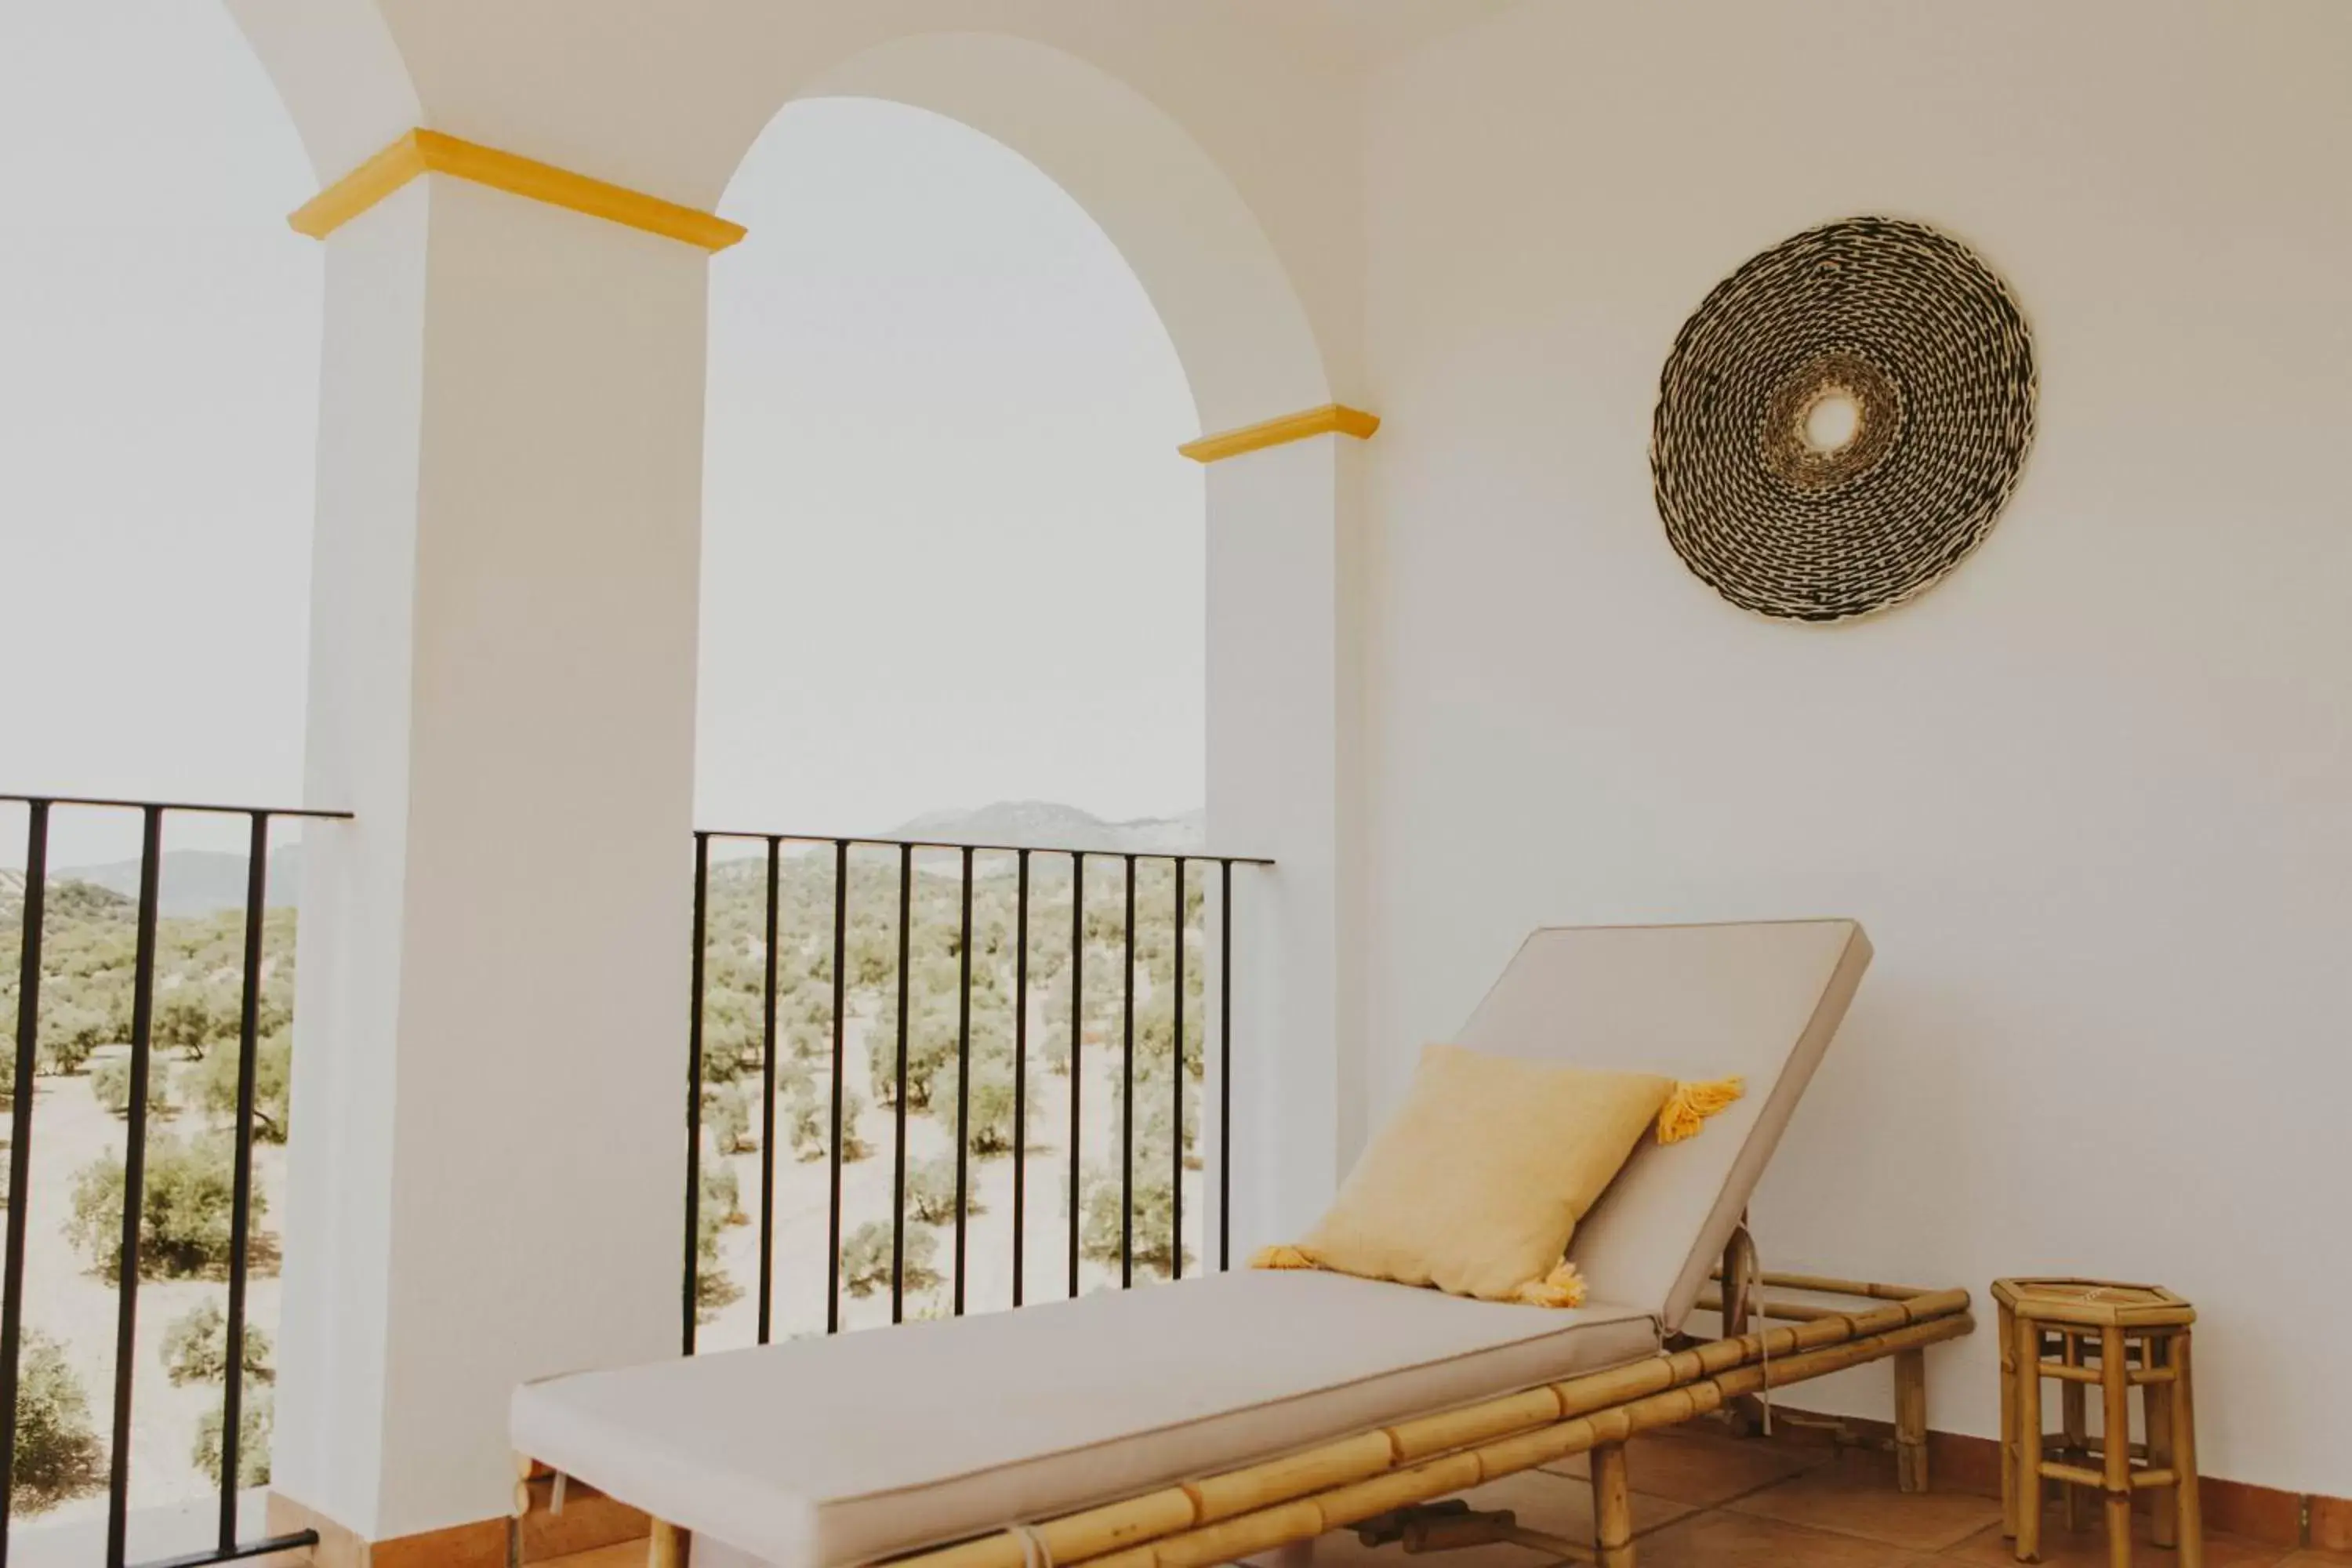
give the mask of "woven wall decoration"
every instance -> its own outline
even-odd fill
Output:
[[[2011,491],[2032,437],[2037,377],[2028,326],[2001,280],[1965,246],[1925,225],[1862,216],[1809,229],[1754,257],[1713,290],[1679,332],[1662,374],[1651,452],[1656,500],[1671,542],[1691,570],[1735,605],[1771,616],[1831,622],[1889,607],[1927,588],[1982,542]]]

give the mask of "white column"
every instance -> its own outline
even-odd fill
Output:
[[[1208,836],[1213,846],[1276,858],[1273,872],[1235,877],[1233,1206],[1236,1266],[1256,1244],[1296,1237],[1319,1215],[1364,1138],[1362,920],[1365,904],[1362,659],[1363,549],[1358,506],[1365,444],[1346,436],[1324,435],[1216,462],[1207,473],[1208,563],[1207,706]]]
[[[505,1514],[513,1485],[504,1413],[516,1383],[558,1371],[676,1354],[680,1335],[686,1024],[707,261],[698,248],[435,174],[416,181],[332,234],[329,247],[308,743],[309,798],[354,809],[355,823],[306,837],[274,1488],[372,1541]]]

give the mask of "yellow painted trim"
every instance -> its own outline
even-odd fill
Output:
[[[320,240],[425,173],[440,173],[680,241],[714,252],[736,244],[748,231],[715,215],[421,127],[409,132],[298,209],[288,220],[297,232]]]
[[[1233,430],[1205,436],[1179,447],[1179,453],[1204,465],[1244,454],[1328,433],[1343,434],[1360,439],[1368,438],[1381,426],[1378,416],[1341,405],[1332,404],[1304,412],[1284,416]]]

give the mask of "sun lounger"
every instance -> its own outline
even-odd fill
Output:
[[[1794,1325],[1674,1348],[1869,959],[1869,943],[1851,921],[1550,930],[1533,933],[1456,1039],[1476,1049],[1684,1077],[1746,1076],[1748,1091],[1695,1140],[1638,1152],[1578,1231],[1571,1251],[1595,1300],[1573,1311],[1478,1302],[1422,1289],[1307,1271],[1238,1272],[973,1317],[551,1379],[517,1391],[510,1425],[518,1451],[651,1514],[656,1565],[675,1561],[690,1531],[698,1567],[833,1568],[911,1555],[927,1568],[1044,1568],[1048,1563],[1157,1568],[1223,1563],[1351,1524],[1406,1535],[1415,1517],[1394,1512],[1576,1451],[1594,1450],[1602,1563],[1622,1568],[1633,1561],[1622,1498],[1624,1438],[1766,1388],[1892,1355],[1906,1383],[1905,1436],[1924,1458],[1919,1351],[1968,1330],[1965,1293],[1845,1287],[1882,1300],[1864,1312],[1789,1307]],[[1732,1279],[1730,1326],[1744,1317],[1743,1279]]]

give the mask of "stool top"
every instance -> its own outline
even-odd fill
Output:
[[[2182,1326],[2194,1322],[2195,1310],[2186,1300],[2158,1286],[2066,1278],[2021,1278],[1996,1279],[1991,1289],[1996,1300],[2023,1319],[2090,1327],[2119,1326],[2128,1328]]]

